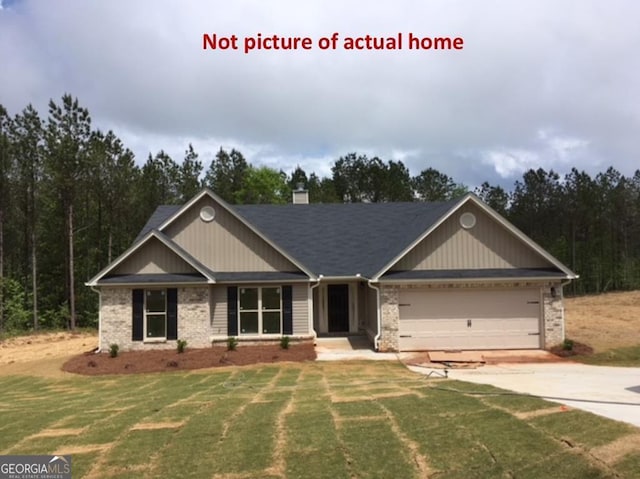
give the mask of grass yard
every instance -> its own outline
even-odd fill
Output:
[[[480,478],[640,478],[640,429],[579,411],[565,411],[559,405],[528,397],[500,395],[497,389],[447,380],[426,380],[394,362],[269,364],[216,370],[105,377],[65,377],[0,376],[0,454],[73,454],[73,477],[102,478],[184,477],[209,478]],[[488,395],[469,394],[480,389]]]

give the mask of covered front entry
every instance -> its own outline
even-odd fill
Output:
[[[314,291],[313,301],[314,303],[314,328],[317,333],[321,335],[325,335],[338,336],[359,333],[359,328],[358,317],[360,308],[358,302],[360,297],[358,283],[354,282],[332,282],[321,284]]]
[[[349,332],[349,284],[330,284],[327,288],[327,304],[328,326],[328,332],[332,333]]]
[[[408,289],[400,291],[399,300],[400,319],[399,324],[399,350],[412,350],[531,349],[541,348],[541,319],[540,289],[535,288],[521,289],[461,289],[451,290]]]

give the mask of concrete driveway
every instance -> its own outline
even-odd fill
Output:
[[[513,391],[530,394],[606,417],[632,424],[640,428],[640,368],[624,368],[592,366],[568,362],[561,363],[485,365],[476,369],[449,369],[449,378],[480,384],[487,384]],[[410,369],[423,373],[428,370],[410,366]]]

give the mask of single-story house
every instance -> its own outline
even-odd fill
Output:
[[[130,248],[85,284],[100,293],[99,320],[100,349],[105,350],[114,342],[123,350],[175,347],[177,339],[185,339],[191,347],[204,347],[231,337],[249,341],[276,340],[285,334],[296,339],[312,339],[320,335],[366,334],[377,351],[548,348],[564,341],[563,286],[576,275],[472,193],[451,201],[434,203],[308,204],[307,191],[295,191],[292,205],[230,205],[206,188],[184,205],[158,207]]]

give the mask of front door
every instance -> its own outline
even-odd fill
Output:
[[[349,286],[346,284],[338,284],[336,285],[328,285],[327,309],[328,315],[328,332],[349,332]]]

